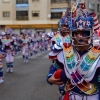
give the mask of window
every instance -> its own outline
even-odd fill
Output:
[[[16,11],[16,20],[28,20],[28,11]]]
[[[39,11],[32,11],[32,17],[39,17]]]
[[[16,4],[28,4],[28,0],[16,0]]]
[[[3,11],[3,17],[10,17],[10,12],[9,11],[5,11],[4,13]]]
[[[62,12],[51,12],[51,19],[60,19],[62,15]]]

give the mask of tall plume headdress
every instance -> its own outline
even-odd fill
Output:
[[[70,35],[73,41],[75,41],[79,42],[80,45],[76,45],[76,46],[80,46],[89,45],[92,41],[92,35],[93,33],[92,32],[94,24],[94,20],[92,16],[90,14],[86,9],[85,3],[83,2],[75,2],[77,3],[72,3],[71,16],[71,18],[69,22],[68,22],[70,29],[71,30]],[[85,41],[86,40],[87,42],[87,39],[89,39],[87,44]],[[74,42],[71,43],[75,46]],[[76,38],[75,36],[76,34]]]
[[[70,12],[66,11],[65,10],[62,14],[62,16],[59,21],[58,24],[58,29],[60,29],[63,25],[67,27],[69,27],[68,21],[69,22],[71,18],[70,17]]]

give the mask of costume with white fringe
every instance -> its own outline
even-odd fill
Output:
[[[22,43],[21,46],[22,44],[21,50],[22,48],[23,61],[27,63],[29,58],[29,41],[28,37],[27,30],[23,29],[25,30],[20,31],[22,32],[22,38],[21,39]]]
[[[6,37],[2,39],[3,47],[5,57],[7,65],[7,72],[13,72],[14,66],[14,57],[15,53],[14,48],[14,42],[11,35],[12,33],[12,29],[8,28],[5,29]]]
[[[29,42],[29,55],[31,59],[33,55],[33,41],[32,30],[27,30]]]

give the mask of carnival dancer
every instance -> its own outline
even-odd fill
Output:
[[[55,42],[54,37],[53,39],[54,35],[53,32],[49,32],[48,34],[47,32],[46,38],[47,36],[48,45],[48,49],[49,51],[51,47],[54,46]]]
[[[39,42],[39,48],[42,54],[43,52],[44,54],[44,40],[42,38]]]
[[[32,60],[33,52],[33,41],[32,30],[27,30],[29,42],[29,55]]]
[[[39,43],[37,39],[35,40],[34,41],[34,48],[33,49],[36,56],[38,54],[39,44]]]
[[[17,36],[16,32],[12,32],[12,37],[14,44],[14,50],[17,55],[18,52],[18,43]]]
[[[51,33],[51,38],[52,42],[51,51],[49,54],[49,58],[54,61],[51,62],[53,62],[51,67],[50,68],[49,75],[48,73],[47,79],[48,83],[53,84],[57,84],[59,86],[60,96],[59,98],[65,94],[64,85],[66,85],[61,83],[59,79],[53,79],[53,82],[51,79],[52,79],[52,75],[55,74],[53,73],[59,69],[63,69],[64,67],[62,63],[57,59],[57,55],[62,51],[61,40],[61,38],[66,39],[67,36],[69,40],[69,27],[67,23],[64,22],[67,20],[65,17],[62,17],[59,22],[59,31],[55,32],[50,32],[49,34],[48,32],[49,38]],[[52,82],[49,81],[51,80]]]
[[[59,70],[58,70],[52,75],[48,78],[48,82],[52,84],[58,84],[57,81],[55,81],[57,78],[58,82],[61,82],[65,84],[65,89],[66,93],[62,98],[61,100],[96,100],[100,100],[100,29],[96,30],[96,31],[98,35],[97,37],[95,34],[96,33],[92,33],[93,25],[94,27],[94,22],[93,18],[89,13],[87,16],[81,15],[83,16],[78,16],[78,17],[73,19],[73,21],[71,20],[69,20],[69,26],[71,31],[70,34],[70,41],[72,42],[68,42],[68,39],[61,39],[62,49],[64,50],[57,55],[57,59],[63,64],[64,68],[65,69]],[[93,37],[93,34],[94,34],[95,37]]]
[[[14,54],[15,56],[14,47],[14,42],[11,36],[12,32],[12,29],[8,28],[6,28],[5,30],[6,36],[6,40],[4,37],[2,40],[4,51],[6,61],[7,67],[7,72],[13,72],[14,68]]]
[[[18,44],[17,45],[18,47],[18,51],[21,52],[22,43],[22,39],[23,37],[22,33],[18,35],[17,36]]]
[[[22,49],[23,61],[24,62],[28,63],[29,55],[29,41],[27,31],[26,29],[23,29],[21,32],[23,36],[22,37],[21,42],[22,40],[22,45],[21,43],[22,47],[21,45]]]
[[[45,39],[45,33],[42,33],[41,36],[41,50],[43,54],[45,51],[45,43],[46,45],[45,41],[46,37]]]
[[[4,53],[3,51],[2,38],[2,33],[0,33],[0,83],[3,83],[4,81],[3,68],[2,69],[3,65],[3,62],[2,61]]]
[[[44,51],[47,51],[48,43],[48,42],[45,38],[44,43]]]

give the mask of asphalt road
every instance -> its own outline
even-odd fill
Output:
[[[31,59],[30,58],[29,63],[24,63],[22,59],[21,55],[17,55],[15,58],[14,67],[14,72],[12,73],[7,73],[6,70],[6,64],[4,59],[3,63],[4,61],[3,71],[4,69],[4,83],[0,84],[0,100],[58,100],[59,93],[58,91],[58,87],[55,85],[50,86],[46,81],[47,72],[48,73],[51,62],[48,58],[48,52],[43,53],[45,54],[40,54],[36,56],[33,56],[33,59]]]

